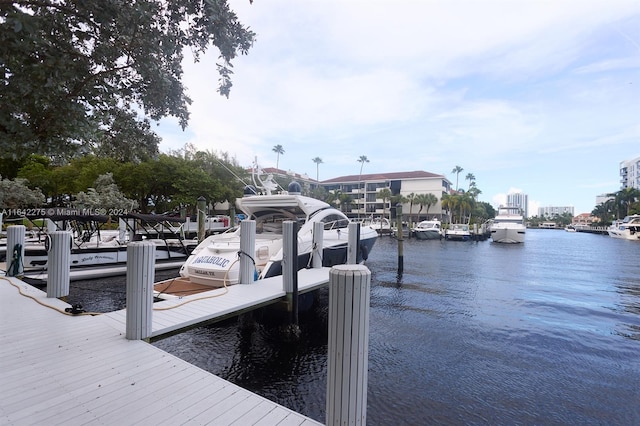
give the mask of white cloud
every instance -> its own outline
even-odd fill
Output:
[[[188,131],[175,132],[175,123],[165,119],[162,126],[163,148],[181,148],[187,141],[201,148],[229,152],[247,166],[256,154],[263,165],[276,165],[272,147],[280,143],[286,150],[279,163],[284,168],[315,176],[314,156],[321,156],[320,179],[358,172],[358,156],[367,155],[371,162],[364,167],[369,171],[425,170],[443,174],[451,180],[450,171],[456,164],[475,174],[483,197],[500,199],[505,187],[517,184],[524,192],[546,204],[562,197],[580,196],[585,210],[591,206],[590,192],[563,191],[559,188],[580,188],[585,182],[608,182],[617,177],[619,161],[632,157],[640,135],[636,117],[640,116],[639,41],[640,11],[636,0],[563,2],[533,1],[436,1],[278,0],[249,2],[242,0],[231,2],[241,20],[259,35],[249,54],[234,61],[234,83],[229,100],[217,95],[216,55],[207,55],[196,65],[185,59],[185,83],[193,100]],[[561,183],[557,184],[562,164],[582,165]]]

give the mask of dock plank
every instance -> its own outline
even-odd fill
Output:
[[[238,284],[230,286],[225,289],[217,289],[193,295],[172,298],[153,304],[151,338],[156,338],[165,334],[172,333],[205,322],[210,321],[282,299],[286,295],[283,289],[282,276],[260,280],[253,283],[244,285]],[[330,268],[301,269],[298,274],[299,292],[303,293],[317,289],[328,284]],[[122,330],[126,330],[126,309],[106,314],[112,321],[112,325]]]
[[[57,299],[48,299],[45,292],[31,288],[17,279],[1,277],[0,282],[0,352],[3,367],[0,371],[0,424],[12,425],[33,424],[122,424],[129,423],[150,424],[183,424],[195,419],[202,423],[249,425],[262,422],[267,418],[282,420],[292,419],[294,424],[319,424],[313,420],[232,384],[143,341],[130,341],[125,338],[123,315],[69,316],[41,305],[19,293],[14,281],[20,289],[43,302],[63,310],[68,305]],[[185,321],[185,312],[166,316],[174,321]],[[202,306],[191,313],[203,316]],[[239,419],[251,420],[239,423]],[[234,411],[228,414],[223,409]]]

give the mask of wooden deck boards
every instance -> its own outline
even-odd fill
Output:
[[[68,305],[57,299],[46,299],[46,294],[15,279],[0,277],[0,358],[3,366],[0,372],[0,424],[13,425],[44,424],[167,424],[273,425],[278,424],[315,425],[319,423],[228,382],[142,341],[128,341],[120,322],[109,316],[68,316],[39,304],[34,300],[20,295],[10,281],[38,300],[64,310]],[[185,320],[185,314],[176,311],[167,316],[166,323]],[[193,310],[202,316],[204,301],[189,303],[199,308]],[[154,311],[154,316],[165,317]]]
[[[253,284],[243,285],[238,284],[197,294],[155,303],[152,318],[152,331],[151,338],[159,337],[164,334],[177,332],[182,329],[192,327],[200,323],[217,319],[283,298],[286,294],[282,288],[282,277],[274,277],[258,281]],[[330,268],[320,268],[316,269],[304,269],[300,271],[298,277],[300,293],[308,292],[328,284]],[[126,309],[106,314],[121,331],[126,330]]]

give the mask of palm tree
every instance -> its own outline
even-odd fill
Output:
[[[456,175],[456,191],[458,191],[458,179],[459,175],[464,169],[461,167],[456,165],[452,171],[452,173],[455,173]]]
[[[286,153],[282,146],[282,145],[277,144],[279,145],[275,145],[272,150],[273,152],[277,153],[277,160],[276,169],[280,168],[279,167],[279,155]]]
[[[411,225],[413,221],[413,206],[415,201],[416,195],[415,193],[411,193],[406,197],[410,205],[409,214],[409,224],[411,227]]]
[[[315,163],[316,163],[317,171],[316,177],[316,181],[319,182],[319,164],[323,163],[323,161],[320,157],[316,157],[311,160]]]
[[[436,204],[438,201],[437,197],[431,193],[425,194],[420,194],[416,196],[415,201],[420,207],[418,213],[418,217],[420,217],[420,214],[424,206],[426,206],[426,216],[428,220],[428,212],[431,206]]]
[[[365,162],[368,163],[369,161],[366,155],[361,155],[357,161],[361,163],[361,167],[360,168],[358,185],[359,185],[358,189],[360,193],[361,180],[362,170]],[[358,204],[358,219],[360,216],[360,210],[359,201]],[[364,205],[364,199],[363,201],[363,207]],[[360,197],[361,193],[360,195],[359,193],[359,199]]]
[[[473,173],[468,173],[465,178],[465,180],[469,180],[469,189],[473,186],[475,185],[475,177]]]
[[[340,210],[346,213],[350,210],[350,207],[353,201],[353,200],[350,194],[342,193],[340,193],[339,196],[338,201],[340,204]]]
[[[475,204],[475,200],[471,197],[469,193],[463,193],[459,198],[460,215],[460,219],[461,223],[466,223],[469,224],[471,220],[471,213]],[[469,212],[469,216],[466,222],[464,221],[464,217],[467,217],[466,212]]]
[[[399,194],[391,196],[391,202],[394,206],[398,204],[402,205],[408,202],[409,201],[407,197],[406,197],[401,194]],[[402,223],[398,223],[398,219],[396,223],[397,231],[398,232],[402,232]]]
[[[383,202],[383,218],[385,218],[386,212],[387,201],[391,198],[392,194],[390,189],[388,188],[383,188],[378,191],[376,196],[384,201]]]

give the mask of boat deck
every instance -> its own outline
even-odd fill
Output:
[[[13,425],[36,424],[138,424],[161,425],[189,424],[246,425],[316,425],[320,423],[241,388],[142,341],[126,340],[123,327],[111,316],[70,316],[59,312],[70,306],[60,300],[47,298],[45,293],[19,280],[0,276],[0,317],[2,328],[0,335],[0,355],[2,362],[0,373],[0,424]],[[169,316],[187,318],[180,310],[154,312],[154,329],[166,329]],[[204,312],[206,301],[199,301],[184,305]],[[259,293],[257,286],[234,286]],[[177,302],[160,302],[166,305]]]
[[[175,297],[159,302],[154,303],[152,317],[152,327],[151,338],[156,338],[160,336],[196,326],[201,323],[224,319],[274,302],[283,299],[286,295],[283,289],[282,276],[278,276],[261,280],[252,284],[244,285],[238,284],[182,297]],[[298,272],[298,281],[299,293],[305,293],[328,285],[330,268],[303,269]],[[122,331],[126,331],[126,310],[117,311],[105,314]]]

